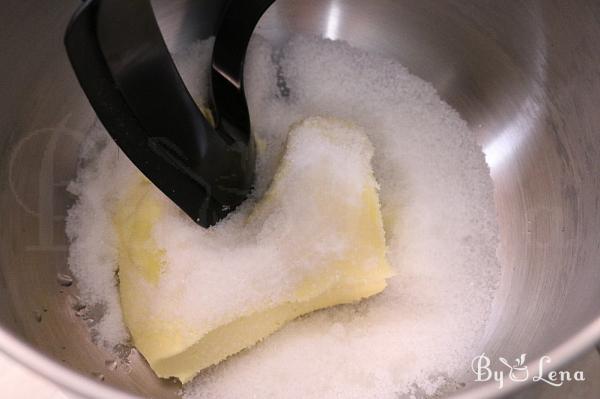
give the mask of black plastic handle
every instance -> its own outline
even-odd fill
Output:
[[[226,126],[223,130],[238,135],[232,139],[250,143],[250,121],[245,97],[243,79],[244,62],[248,45],[253,32],[260,18],[275,0],[230,0],[220,23],[214,46],[212,66],[212,93],[214,102],[217,106],[215,118],[219,127],[223,123],[230,123],[234,126]]]
[[[146,0],[88,0],[78,9],[70,23],[65,38],[67,53],[82,87],[99,118],[118,145],[144,174],[198,224],[208,227],[224,217],[245,199],[252,188],[255,155],[247,107],[243,91],[242,76],[246,48],[253,30],[260,17],[272,1],[257,0],[252,12],[247,7],[255,1],[232,0],[223,18],[224,31],[220,30],[216,40],[213,64],[213,87],[217,119],[217,130],[206,121],[189,94],[175,66],[161,35],[150,2]],[[230,71],[232,75],[223,75],[214,71]],[[238,10],[248,12],[246,18]],[[225,77],[226,83],[214,74]]]
[[[116,86],[123,96],[129,107],[140,122],[149,136],[167,139],[179,150],[186,163],[195,164],[201,162],[206,156],[209,148],[214,151],[214,146],[225,145],[221,140],[212,140],[214,135],[213,129],[197,108],[176,68],[162,37],[149,1],[145,0],[103,0],[98,2],[96,25],[98,42]],[[217,151],[222,152],[222,148],[216,147]]]

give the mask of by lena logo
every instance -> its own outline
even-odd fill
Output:
[[[522,354],[512,363],[500,356],[497,360],[504,366],[500,369],[492,369],[492,363],[489,357],[484,353],[474,358],[471,364],[472,370],[476,376],[475,381],[478,382],[497,381],[499,390],[503,388],[506,379],[515,382],[522,382],[527,380],[531,377],[532,381],[536,382],[540,381],[556,387],[562,386],[565,382],[576,381],[580,382],[586,380],[583,371],[577,371],[573,372],[564,370],[546,372],[551,361],[550,356],[544,356],[540,358],[536,369],[531,372],[526,364],[526,354]]]

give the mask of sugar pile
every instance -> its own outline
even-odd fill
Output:
[[[260,149],[257,170],[257,198],[264,193],[278,165],[290,126],[307,117],[319,115],[349,120],[364,127],[374,147],[373,169],[379,185],[390,260],[397,274],[382,295],[360,303],[321,311],[292,322],[260,344],[202,373],[184,389],[186,398],[312,398],[393,398],[402,394],[433,393],[462,374],[477,350],[501,271],[496,258],[497,234],[492,182],[481,151],[465,123],[435,92],[429,84],[409,74],[405,68],[390,60],[357,50],[343,43],[307,38],[294,38],[276,58],[268,44],[257,38],[252,44],[247,61],[245,83],[253,128]],[[105,315],[95,328],[104,343],[111,347],[128,339],[120,311],[114,273],[117,267],[114,233],[111,223],[111,211],[138,173],[100,128],[96,129],[83,150],[83,163],[77,180],[69,188],[80,198],[69,214],[67,233],[72,240],[69,262],[84,301],[105,307]],[[205,99],[210,42],[202,42],[177,61],[192,92],[200,103]],[[216,235],[224,247],[235,244],[222,228],[197,233]],[[156,235],[160,245],[179,232],[164,224]],[[282,95],[276,81],[283,75],[289,95]],[[250,212],[251,202],[237,212]]]

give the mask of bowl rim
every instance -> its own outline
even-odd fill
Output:
[[[72,393],[84,398],[95,399],[141,399],[141,397],[121,390],[109,385],[100,383],[92,378],[65,366],[34,348],[32,345],[0,326],[0,350],[12,359],[40,376]],[[544,376],[567,365],[593,348],[600,340],[600,316],[547,354],[552,360],[545,370]],[[518,382],[505,378],[503,388],[499,389],[496,382],[492,380],[484,383],[477,387],[452,394],[447,399],[466,399],[501,398],[522,390],[534,384],[531,373],[526,381]],[[540,359],[527,362],[527,366],[536,369]]]
[[[123,391],[107,384],[101,384],[92,378],[61,364],[54,359],[39,351],[19,337],[0,326],[0,351],[5,354],[11,359],[38,375],[66,390],[69,393],[75,394],[82,398],[97,399],[141,399],[141,397]]]

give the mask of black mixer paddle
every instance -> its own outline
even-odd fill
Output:
[[[76,12],[67,29],[65,40],[67,52],[80,84],[101,121],[114,140],[135,165],[163,192],[197,223],[205,227],[215,224],[243,201],[252,189],[254,173],[255,152],[242,79],[244,60],[249,39],[260,17],[274,0],[231,0],[223,17],[216,37],[212,65],[212,87],[214,126],[203,116],[187,90],[168,51],[160,31],[149,0],[87,0]]]

